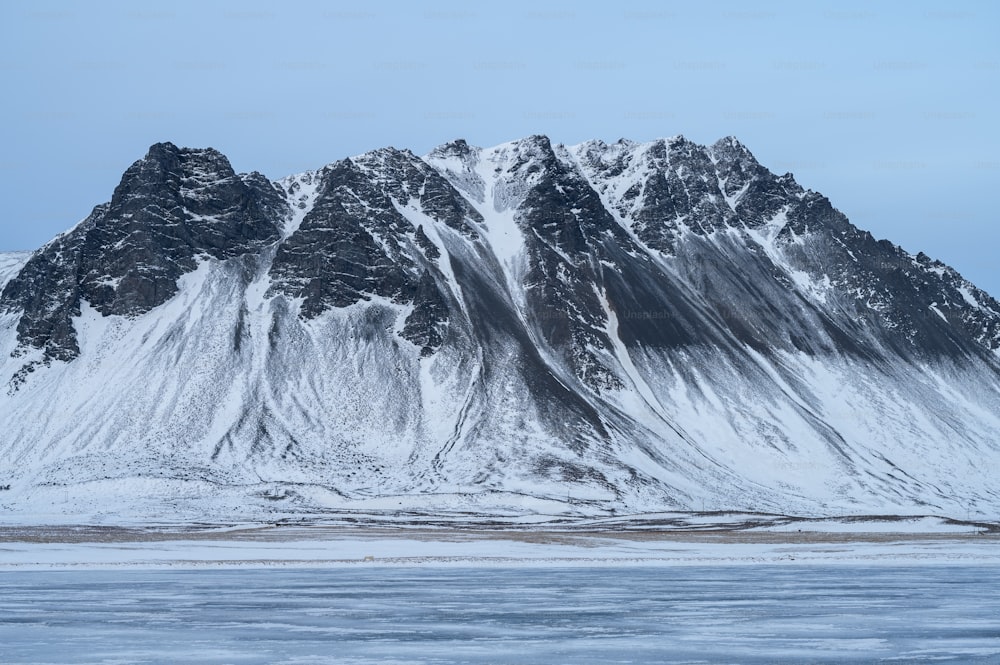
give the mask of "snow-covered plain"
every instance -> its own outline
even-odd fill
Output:
[[[311,567],[402,566],[537,566],[765,564],[796,562],[801,565],[828,564],[974,563],[1000,566],[1000,535],[977,525],[946,523],[927,518],[902,522],[853,522],[825,520],[815,524],[774,521],[744,530],[730,530],[708,522],[687,529],[618,529],[596,523],[556,528],[511,527],[491,530],[472,527],[448,528],[414,525],[363,527],[335,525],[264,527],[250,525],[192,530],[92,527],[8,527],[0,530],[0,570],[124,568]]]
[[[476,568],[254,569],[0,572],[0,658],[6,665],[57,663],[61,665],[127,663],[247,664],[406,663],[739,663],[743,664],[832,663],[996,663],[1000,657],[1000,568],[993,566],[873,566],[778,565],[763,567],[732,566]]]

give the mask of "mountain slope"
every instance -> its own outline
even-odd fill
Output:
[[[0,458],[5,459],[0,506],[13,515],[41,512],[207,518],[315,512],[351,508],[583,513],[705,509],[765,510],[784,513],[919,512],[995,514],[1000,502],[993,480],[1000,454],[1000,304],[939,262],[911,255],[852,226],[825,198],[763,168],[735,138],[704,147],[683,139],[556,146],[535,136],[483,150],[456,140],[423,157],[385,148],[272,183],[258,174],[238,175],[220,153],[159,144],[126,172],[110,203],[30,257],[0,295]]]

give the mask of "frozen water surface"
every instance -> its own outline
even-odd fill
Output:
[[[947,565],[901,567],[897,566],[771,566],[531,568],[433,568],[369,567],[320,569],[89,570],[0,572],[0,663],[92,663],[285,664],[346,663],[837,663],[1000,663],[1000,567]]]

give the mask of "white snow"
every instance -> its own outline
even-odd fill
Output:
[[[488,243],[500,264],[513,279],[519,272],[521,268],[520,258],[524,251],[524,242],[523,235],[515,220],[515,211],[518,204],[517,196],[510,184],[503,179],[503,170],[506,166],[506,151],[502,148],[483,151],[475,167],[476,173],[486,185],[484,206],[478,210],[485,218],[484,225]],[[497,169],[501,169],[501,173],[497,175]]]
[[[937,306],[936,302],[929,305],[929,309],[939,316],[943,320],[946,322],[949,322],[947,317]]]
[[[844,519],[832,518],[789,522],[781,524],[758,527],[755,531],[782,533],[831,533],[854,534],[954,534],[977,535],[981,533],[981,528],[966,523],[952,522],[928,516],[907,518],[899,518],[879,520],[875,519]]]
[[[450,259],[450,253],[443,236],[455,233],[444,224],[439,223],[423,211],[417,199],[411,198],[405,205],[394,201],[394,208],[417,228],[423,227],[424,233],[440,252],[440,257],[436,264],[444,275],[448,282],[450,290],[460,305],[464,305],[464,300],[461,296],[462,292],[461,287],[455,276]]]
[[[283,190],[287,193],[292,212],[283,229],[283,237],[288,238],[297,231],[306,215],[312,210],[322,182],[323,169],[316,171],[309,171],[287,177],[278,181]]]
[[[31,257],[32,252],[0,252],[0,292],[9,280],[15,277]]]
[[[361,529],[316,526],[307,528],[233,529],[226,533],[204,533],[193,539],[180,534],[118,536],[96,533],[93,541],[67,530],[73,541],[60,543],[58,530],[45,537],[49,542],[31,542],[7,535],[0,551],[0,570],[241,567],[472,566],[651,566],[796,564],[800,566],[822,564],[898,565],[912,563],[924,565],[953,563],[1000,565],[1000,553],[995,536],[956,531],[949,536],[938,530],[929,533],[829,529],[829,539],[817,528],[812,537],[767,537],[767,532],[694,535],[661,533],[638,536],[625,533],[575,534],[571,531],[508,531],[496,532],[435,529]]]
[[[970,290],[967,284],[963,284],[958,287],[958,291],[969,305],[977,309],[981,309],[981,306]]]
[[[752,181],[748,180],[736,193],[730,196],[725,194],[726,190],[725,188],[726,182],[720,179],[718,183],[720,191],[722,191],[727,204],[731,210],[735,212],[739,201],[749,188]]]

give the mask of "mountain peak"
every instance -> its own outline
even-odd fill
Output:
[[[131,198],[143,199],[150,196],[156,196],[164,188],[179,192],[186,191],[195,196],[200,196],[199,191],[216,183],[229,179],[236,179],[236,174],[227,157],[213,148],[181,148],[170,142],[162,142],[151,145],[144,158],[135,162],[124,174],[112,198],[112,205],[120,204]]]
[[[456,158],[460,160],[468,159],[473,154],[476,149],[470,146],[465,139],[459,138],[436,147],[429,153],[429,157],[441,159],[452,158]]]
[[[748,148],[733,135],[729,135],[721,138],[712,144],[712,149],[717,150],[729,150],[749,154],[750,152]]]
[[[750,168],[755,169],[761,166],[750,150],[742,143],[733,136],[729,136],[720,139],[707,148],[708,153],[714,161],[721,163],[726,167],[731,167],[734,163],[739,162],[743,164],[745,168]]]
[[[532,134],[518,141],[522,143],[537,145],[551,149],[552,146],[550,138],[546,135],[542,134]]]
[[[180,150],[177,145],[169,141],[165,141],[152,144],[147,151],[146,156],[147,159],[158,159],[168,155],[176,155]]]
[[[147,162],[171,167],[180,163],[201,164],[209,164],[216,165],[222,172],[234,172],[228,159],[224,154],[212,147],[198,148],[180,147],[169,141],[155,143],[150,146],[141,162]]]

